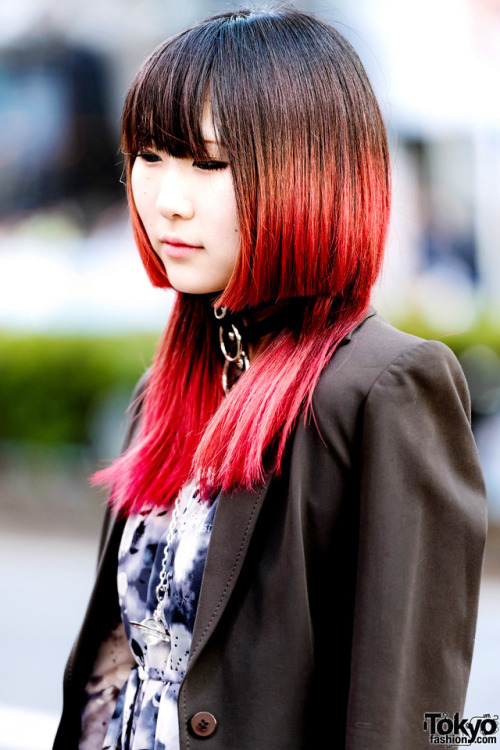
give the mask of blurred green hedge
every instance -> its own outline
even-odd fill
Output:
[[[25,442],[42,445],[78,445],[91,447],[95,439],[96,419],[113,400],[120,401],[119,408],[126,405],[135,383],[151,362],[158,336],[146,334],[131,336],[102,337],[19,335],[0,333],[0,441],[12,443]],[[398,327],[426,338],[438,338],[452,348],[458,356],[471,347],[480,344],[486,345],[500,355],[500,330],[492,325],[483,324],[463,333],[446,335],[425,326],[415,319],[400,322]]]
[[[123,393],[124,399],[128,399],[135,383],[151,362],[157,337],[149,335],[103,338],[99,337],[20,335],[0,333],[0,441],[55,445],[68,444],[88,446],[92,445],[94,426],[97,412],[118,393]]]
[[[412,333],[425,339],[435,339],[441,341],[454,351],[459,359],[466,350],[479,345],[488,347],[500,357],[500,321],[495,322],[490,315],[483,320],[478,320],[475,325],[462,331],[449,332],[434,327],[415,315],[392,321],[396,327],[408,333]]]

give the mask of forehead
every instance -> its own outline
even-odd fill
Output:
[[[205,103],[201,114],[200,123],[200,130],[203,140],[208,143],[219,143],[219,136],[214,124],[212,116],[212,109],[210,103]]]

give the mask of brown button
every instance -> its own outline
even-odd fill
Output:
[[[190,720],[190,728],[195,735],[199,737],[209,737],[214,733],[217,726],[217,722],[215,718],[211,713],[202,711],[195,714]]]

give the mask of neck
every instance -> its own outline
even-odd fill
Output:
[[[296,328],[304,307],[304,299],[285,299],[277,301],[277,303],[243,311],[241,315],[242,332],[248,344],[250,358],[267,345],[274,334],[285,328]]]

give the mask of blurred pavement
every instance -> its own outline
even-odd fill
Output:
[[[0,598],[3,610],[0,625],[0,641],[3,645],[2,662],[2,679],[0,683],[0,750],[48,750],[51,746],[61,706],[62,694],[61,688],[64,665],[81,622],[92,583],[96,552],[96,541],[24,533],[4,533],[0,533]]]

